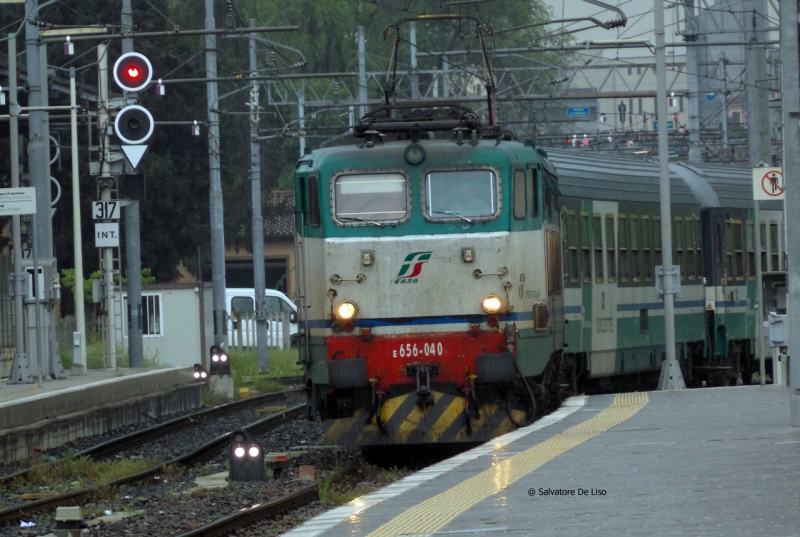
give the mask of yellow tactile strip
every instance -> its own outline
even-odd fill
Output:
[[[447,491],[431,498],[401,514],[369,534],[368,537],[392,537],[405,534],[424,534],[437,532],[460,514],[492,495],[498,493],[552,459],[632,417],[648,403],[647,393],[616,394],[613,404],[595,417],[503,461]]]

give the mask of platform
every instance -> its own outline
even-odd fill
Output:
[[[800,536],[800,428],[790,426],[790,389],[783,387],[757,386],[578,397],[568,400],[561,409],[530,426],[424,470],[390,486],[320,516],[283,536],[296,537],[361,535],[375,537],[454,535],[491,536],[506,533],[515,535],[670,536]]]
[[[0,392],[0,462],[8,462],[30,456],[36,448],[44,450],[83,436],[105,433],[118,427],[197,408],[204,404],[203,387],[192,380],[192,368],[174,367],[148,370],[128,369],[106,370],[89,370],[85,376],[70,376],[65,379],[44,381],[41,388],[36,383],[9,385],[4,379]]]

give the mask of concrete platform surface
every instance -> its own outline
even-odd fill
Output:
[[[41,420],[70,414],[91,408],[105,406],[136,397],[169,389],[174,387],[192,383],[192,368],[182,367],[145,370],[133,369],[105,370],[89,370],[85,376],[68,377],[62,380],[49,380],[44,382],[41,388],[36,384],[3,384],[0,390],[0,430],[28,425]]]
[[[494,536],[500,534],[547,536],[577,535],[608,536],[799,536],[800,527],[800,428],[790,426],[790,389],[783,387],[743,387],[611,395],[572,398],[558,411],[532,425],[426,469],[388,487],[315,518],[284,536],[290,537],[341,536],[397,537],[402,536]]]

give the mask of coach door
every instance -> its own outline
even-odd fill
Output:
[[[617,204],[612,202],[593,201],[591,242],[592,256],[592,292],[591,313],[592,325],[590,367],[592,377],[607,376],[614,373],[617,343],[617,283],[618,277],[617,270]]]

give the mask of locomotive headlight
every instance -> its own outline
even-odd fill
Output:
[[[503,305],[502,300],[498,297],[494,295],[490,295],[483,299],[481,305],[485,312],[490,314],[494,314],[498,312],[502,309]]]
[[[337,315],[339,319],[345,320],[349,320],[355,317],[357,311],[357,307],[355,303],[350,301],[345,301],[340,304],[337,309]]]

